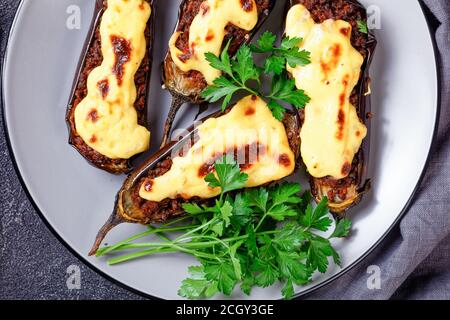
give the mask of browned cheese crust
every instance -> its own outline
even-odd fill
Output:
[[[134,206],[139,208],[146,221],[141,223],[163,222],[170,218],[183,213],[182,206],[183,203],[206,203],[210,200],[206,200],[198,198],[184,199],[181,197],[174,199],[166,199],[160,202],[149,201],[144,199],[139,196],[139,192],[142,185],[148,184],[151,189],[151,180],[168,172],[172,165],[172,161],[171,157],[167,157],[156,165],[155,168],[148,171],[145,177],[141,178],[140,181],[133,186],[131,191],[131,195]],[[298,118],[293,116],[289,116],[284,119],[283,123],[285,127],[289,143],[291,149],[296,151],[294,153],[297,159],[299,156],[299,133]],[[247,163],[242,163],[241,168],[249,164]],[[179,156],[183,156],[182,150],[177,155]],[[237,155],[236,149],[234,153],[235,159]],[[192,138],[195,139],[189,143],[193,144],[196,138]]]
[[[183,96],[191,102],[196,103],[201,102],[200,94],[207,86],[204,76],[200,72],[193,70],[184,72],[177,67],[173,61],[169,52],[168,52],[165,59],[163,75],[165,86],[175,95],[179,95]],[[179,19],[176,29],[177,32],[182,32],[177,40],[176,45],[185,55],[185,59],[189,58],[189,30],[193,20],[200,10],[200,5],[205,0],[186,0],[181,3]],[[242,44],[250,40],[250,36],[253,31],[249,32],[239,28],[230,23],[226,28],[227,32],[224,41],[225,44],[232,38],[229,50],[229,54],[233,56]],[[260,18],[271,8],[273,0],[255,0]],[[242,6],[247,8],[252,2],[248,0],[241,0]]]
[[[352,26],[351,43],[361,54],[365,60],[364,68],[366,67],[367,61],[370,54],[368,44],[370,40],[368,35],[359,31],[357,21],[367,21],[367,17],[365,9],[356,1],[350,0],[292,0],[292,4],[303,4],[310,12],[312,17],[316,23],[320,23],[328,19],[339,20],[343,20],[349,22]],[[342,179],[335,179],[331,177],[318,178],[310,177],[311,192],[318,201],[320,197],[318,189],[324,187],[328,189],[326,196],[328,197],[330,203],[334,203],[335,199],[340,199],[337,201],[346,201],[349,195],[351,186],[355,186],[358,190],[363,182],[362,173],[364,165],[364,151],[362,147],[354,158],[349,175]],[[363,124],[367,122],[365,110],[361,110],[362,103],[361,89],[364,84],[363,77],[366,75],[361,71],[360,81],[354,89],[350,98],[351,103],[355,106],[359,117]],[[304,116],[301,112],[300,116],[302,122]],[[334,213],[341,213],[339,209]],[[359,201],[358,199],[352,205]]]
[[[74,115],[77,105],[87,96],[87,79],[92,70],[101,65],[103,61],[101,46],[100,26],[101,18],[96,23],[92,39],[88,45],[84,61],[81,67],[76,85],[71,100],[67,115],[67,121],[69,126],[70,136],[70,142],[87,161],[99,168],[115,174],[127,173],[132,169],[128,159],[111,159],[101,154],[86,144],[84,140],[78,135],[75,125]],[[151,69],[152,26],[153,12],[145,32],[145,36],[147,43],[147,49],[146,54],[135,76],[135,81],[137,92],[136,100],[134,106],[138,115],[138,123],[143,126],[146,126],[146,105],[148,90],[148,85]],[[107,9],[107,0],[103,0],[102,13]]]

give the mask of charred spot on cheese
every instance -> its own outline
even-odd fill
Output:
[[[200,5],[200,9],[202,16],[204,16],[208,14],[210,9],[210,7],[208,3],[208,2],[204,1],[206,2],[204,2]]]
[[[289,156],[287,154],[283,154],[279,156],[279,163],[284,166],[286,167],[290,166],[291,163],[290,160]]]
[[[130,57],[132,49],[131,48],[131,44],[128,40],[121,37],[115,36],[111,36],[111,41],[113,46],[115,58],[115,62],[113,68],[113,72],[116,76],[119,87],[122,85],[124,69],[124,65],[130,61]]]
[[[254,5],[253,1],[251,0],[241,0],[242,8],[244,11],[248,12],[252,10]]]
[[[242,171],[249,175],[246,187],[256,187],[273,181],[277,181],[293,173],[295,166],[295,156],[289,145],[288,137],[284,125],[275,119],[264,101],[257,97],[248,96],[239,101],[229,112],[217,118],[210,118],[197,128],[198,138],[195,142],[185,153],[183,157],[173,156],[170,170],[164,174],[153,179],[151,191],[146,191],[144,184],[140,185],[139,196],[144,199],[158,202],[168,198],[173,199],[182,194],[185,199],[196,197],[205,199],[214,197],[220,194],[220,188],[210,188],[204,179],[207,174],[214,172],[214,163],[225,155],[233,156]],[[251,115],[246,115],[247,110],[251,107],[256,111]],[[280,163],[280,155],[282,155],[282,160]]]
[[[89,141],[92,143],[95,143],[97,140],[97,138],[94,134],[90,139]]]
[[[342,166],[342,167],[341,171],[343,175],[347,176],[350,173],[351,169],[351,164],[347,162]]]
[[[338,140],[342,140],[344,135],[345,123],[345,114],[343,110],[341,109],[339,109],[337,119],[338,129],[336,135],[336,136]]]
[[[351,28],[343,27],[345,28],[341,28],[340,31],[342,35],[347,36],[350,34],[351,30]]]
[[[324,58],[321,58],[320,63],[321,67],[326,79],[328,79],[328,74],[337,67],[337,65],[340,59],[341,51],[341,44],[337,43],[328,48]]]
[[[148,149],[150,137],[149,131],[138,123],[138,114],[134,106],[137,95],[135,80],[135,75],[145,56],[147,49],[145,32],[151,13],[151,7],[147,1],[107,0],[107,7],[103,13],[99,28],[101,43],[101,52],[103,59],[100,65],[92,70],[87,77],[87,92],[85,97],[77,106],[74,112],[75,127],[77,132],[87,145],[102,155],[112,159],[127,159]],[[96,142],[92,141],[92,136],[96,136]],[[95,114],[91,109],[95,105]]]
[[[97,86],[100,92],[103,99],[105,99],[108,94],[109,90],[109,80],[107,79],[103,79],[105,80],[100,80],[97,84]]]
[[[295,80],[297,87],[303,89],[311,99],[304,109],[304,121],[300,133],[302,158],[310,175],[316,178],[331,177],[335,179],[341,179],[349,175],[346,164],[351,164],[367,133],[367,129],[359,118],[355,107],[350,100],[352,92],[359,80],[364,58],[351,44],[352,25],[346,21],[329,19],[316,24],[309,11],[302,5],[295,5],[289,10],[286,22],[286,36],[304,39],[298,46],[311,53],[311,61],[309,65],[292,68],[288,65],[288,70]]]
[[[90,110],[87,116],[87,119],[95,123],[98,119],[98,115],[97,110],[93,108],[93,109]]]
[[[208,42],[213,40],[214,38],[214,34],[212,30],[209,30],[206,36],[205,40]]]
[[[173,34],[169,42],[169,48],[171,57],[177,67],[183,72],[196,71],[200,72],[204,77],[207,83],[211,85],[216,78],[220,77],[221,71],[211,67],[204,54],[211,52],[216,55],[220,54],[227,31],[226,29],[230,24],[247,31],[251,31],[257,24],[258,20],[258,14],[255,0],[205,0],[200,6],[200,10],[191,23],[188,33],[188,45],[182,50],[176,45],[181,33],[178,31]]]
[[[240,168],[244,172],[252,167],[253,163],[259,161],[261,156],[266,152],[266,147],[258,142],[254,142],[243,146],[235,146],[229,149],[224,152],[217,152],[200,167],[198,174],[200,177],[204,177],[208,174],[214,172],[214,166],[216,162],[225,156],[232,156]],[[198,153],[198,150],[194,150],[194,153]]]
[[[191,58],[193,54],[193,50],[189,49],[187,51],[183,53],[178,56],[180,61],[184,63]]]
[[[249,107],[246,111],[245,114],[246,116],[250,116],[254,114],[256,112],[254,108],[253,107]]]
[[[146,192],[150,192],[152,189],[152,180],[150,179],[146,179],[143,184],[144,189]]]

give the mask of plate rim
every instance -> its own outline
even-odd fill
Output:
[[[26,0],[21,0],[18,5],[12,22],[7,33],[7,37],[3,59],[0,64],[0,89],[2,118],[2,122],[8,153],[21,186],[37,214],[46,226],[59,242],[63,244],[66,249],[86,266],[107,280],[120,287],[144,298],[158,300],[164,300],[164,299],[139,290],[122,282],[98,268],[82,255],[69,245],[65,239],[57,232],[40,209],[31,195],[19,169],[10,139],[5,113],[6,100],[3,87],[5,79],[5,72],[12,33],[16,26],[21,11]],[[426,17],[425,6],[422,0],[417,0],[427,25],[435,59],[436,89],[436,112],[432,137],[426,160],[416,185],[408,200],[393,222],[390,226],[377,241],[358,258],[349,265],[327,279],[308,289],[294,295],[293,299],[303,298],[324,287],[346,274],[358,265],[378,247],[383,243],[386,238],[397,225],[411,206],[415,196],[421,184],[429,166],[433,150],[436,143],[441,109],[441,99],[442,85],[440,68],[441,62],[439,51],[431,23]]]

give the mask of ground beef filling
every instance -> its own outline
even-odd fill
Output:
[[[188,202],[182,198],[172,199],[166,199],[160,202],[148,201],[139,196],[139,191],[142,184],[147,183],[152,179],[162,175],[169,171],[172,165],[172,160],[170,157],[157,164],[155,168],[148,171],[147,177],[142,178],[139,183],[134,186],[131,195],[134,205],[139,208],[149,221],[158,222],[162,222],[182,212],[182,204]],[[201,199],[191,199],[192,203]]]
[[[182,32],[177,40],[176,45],[181,51],[185,52],[189,51],[189,30],[192,22],[200,10],[200,5],[205,0],[188,0],[183,2],[180,12],[179,22],[176,31]],[[229,23],[226,29],[227,32],[224,41],[226,44],[231,38],[232,40],[229,50],[229,54],[233,56],[242,44],[248,40],[249,34],[246,30],[241,29]],[[199,72],[195,70],[192,70],[185,73],[186,76],[199,84],[199,88],[204,89],[207,85],[204,76]],[[257,6],[259,17],[266,10],[270,8],[270,0],[255,0]],[[183,73],[180,69],[178,73]]]
[[[350,0],[294,0],[293,4],[303,4],[310,12],[312,17],[316,23],[320,23],[328,19],[341,20],[349,22],[352,26],[351,43],[363,56],[366,59],[368,55],[367,47],[368,37],[366,34],[360,32],[357,25],[357,21],[367,21],[367,16],[365,10],[354,1]],[[313,190],[313,194],[317,194],[316,186],[327,186],[332,188],[328,195],[329,199],[334,199],[337,194],[342,200],[346,199],[346,192],[348,187],[359,183],[359,165],[362,155],[361,149],[354,158],[350,173],[346,178],[337,180],[332,177],[314,178],[314,183],[311,183]],[[358,114],[361,120],[363,120],[360,108],[360,99],[359,94],[361,85],[361,81],[354,89],[349,100],[357,109]],[[361,80],[364,73],[361,73]]]
[[[100,20],[95,30],[94,36],[87,50],[86,58],[82,67],[78,81],[72,100],[72,107],[69,111],[69,120],[71,132],[71,139],[73,144],[80,153],[87,159],[95,165],[101,167],[126,167],[128,159],[111,159],[101,154],[86,144],[84,140],[79,136],[76,130],[74,117],[76,106],[87,96],[87,78],[93,69],[101,65],[103,58],[101,50]],[[149,26],[150,22],[145,31],[145,35],[148,47],[147,52],[135,76],[135,81],[137,92],[136,100],[134,106],[138,114],[138,124],[146,126],[146,109],[147,87],[151,65],[150,64],[150,57],[149,53],[150,49],[151,31]],[[107,1],[104,1],[103,10],[107,10]]]

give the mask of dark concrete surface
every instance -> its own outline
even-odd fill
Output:
[[[0,127],[0,299],[139,299],[140,297],[122,288],[115,285],[87,267],[67,250],[49,230],[34,209],[21,186],[15,171],[9,154],[5,137],[2,117]],[[0,0],[1,55],[2,59],[7,40],[8,32],[20,0]],[[67,268],[72,265],[79,266],[81,273],[81,290],[69,290],[66,284],[68,277]]]

